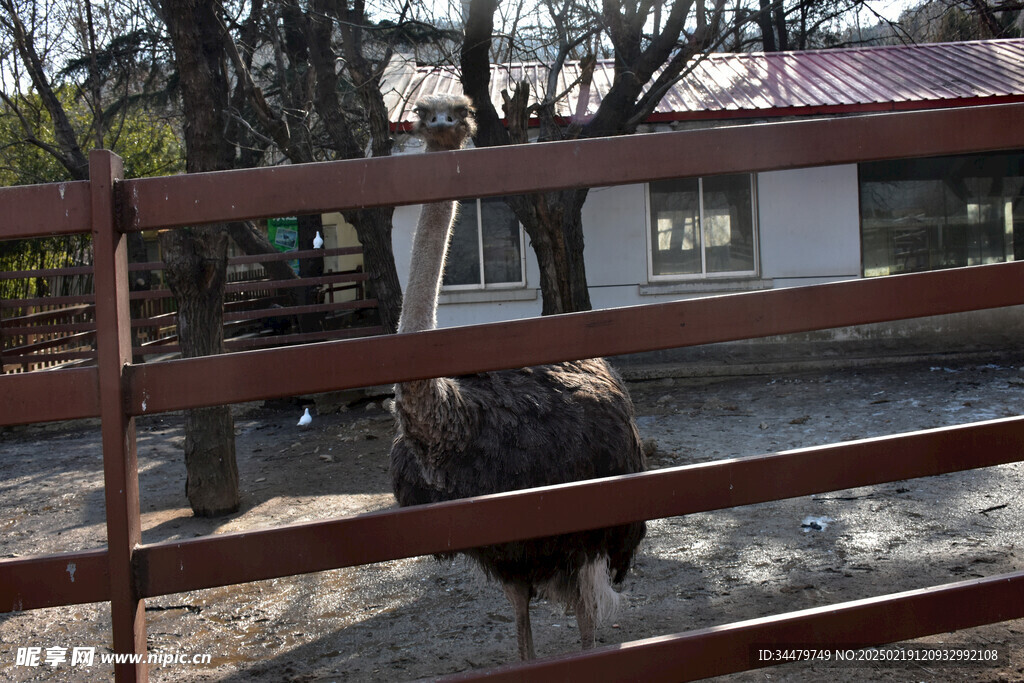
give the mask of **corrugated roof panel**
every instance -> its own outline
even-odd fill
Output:
[[[556,116],[569,117],[574,115],[580,91],[578,86],[570,88],[577,80],[581,71],[579,63],[573,63],[571,68],[564,68],[558,75],[556,86],[556,94],[567,93],[567,96],[556,102]],[[545,75],[545,82],[548,76]]]
[[[604,61],[600,61],[595,65],[592,82],[590,99],[587,110],[587,115],[594,115],[599,107],[601,102],[610,90],[614,82],[615,74],[613,61],[608,60]]]
[[[727,89],[723,89],[714,76],[716,70],[710,60],[705,60],[699,64],[686,81],[686,85],[690,87],[695,99],[690,111],[712,110],[725,111],[730,109],[730,104],[734,104],[734,96]]]
[[[734,68],[740,77],[735,83],[736,97],[741,97],[748,102],[750,108],[760,110],[773,108],[782,104],[782,95],[779,91],[772,71],[764,60],[742,58],[734,60]],[[728,60],[718,59],[727,64]],[[746,57],[746,55],[737,55],[737,57]],[[717,58],[721,56],[712,55]]]
[[[655,111],[660,114],[667,114],[673,112],[690,111],[688,93],[678,87],[676,87],[667,92],[657,106]]]
[[[821,95],[823,104],[834,105],[841,104],[855,98],[867,98],[869,91],[862,87],[856,77],[856,73],[840,75],[836,73],[838,65],[826,53],[807,55],[808,59],[799,60],[800,67],[808,79],[813,79]]]
[[[795,59],[792,53],[779,53],[765,56],[765,60],[781,94],[779,105],[787,107],[798,106],[821,106],[831,104],[825,92],[818,87],[812,74],[806,67],[803,60]]]
[[[836,91],[844,91],[845,87],[840,86],[831,74],[815,71],[812,60],[803,60],[796,57],[796,53],[780,53],[771,56],[784,63],[785,67],[784,73],[793,85],[795,91],[802,90],[806,95],[795,98],[807,106],[826,106],[836,104],[835,97]]]
[[[849,62],[842,54],[832,54],[824,51],[810,54],[806,60],[800,60],[804,70],[814,74],[823,90],[828,94],[827,104],[837,106],[861,102],[878,102],[886,99],[886,94],[878,85],[878,75],[869,69],[865,69]]]
[[[1002,88],[997,87],[998,79],[994,82],[974,65],[956,59],[953,54],[946,52],[938,54],[939,58],[932,60],[924,59],[921,55],[909,53],[906,60],[923,76],[929,76],[934,86],[936,95],[941,98],[971,96],[987,96],[998,95]]]
[[[715,84],[715,80],[712,75],[713,69],[709,67],[709,60],[703,60],[697,64],[685,82],[688,92],[692,98],[692,102],[688,105],[688,110],[695,111],[702,109],[721,110],[726,108],[731,97],[727,92],[722,92],[720,88]],[[678,88],[685,83],[679,83],[673,88]]]
[[[1010,98],[1024,101],[1024,39],[775,53],[711,54],[694,64],[691,71],[668,91],[654,112],[663,118],[713,118],[717,115],[777,116],[826,111],[876,110],[890,104],[905,108],[919,102],[928,107],[944,101],[956,107],[972,100]],[[394,123],[411,121],[410,110],[417,98],[430,94],[462,91],[454,68],[416,68],[391,68],[386,76],[386,101]],[[593,115],[614,83],[614,61],[604,59],[596,64],[589,93],[580,93],[580,63],[567,63],[558,79],[559,93],[569,91],[555,109],[558,116],[571,117],[581,108],[584,116]],[[544,64],[530,63],[492,66],[491,97],[496,109],[503,112],[501,90],[513,91],[516,83],[526,78],[531,84],[531,103],[536,103],[546,90],[548,69]],[[587,97],[580,108],[579,97]]]
[[[717,89],[713,94],[723,110],[754,108],[762,108],[770,101],[766,96],[765,88],[759,87],[759,79],[748,67],[748,60],[740,59],[722,59],[717,55],[712,55],[702,63],[703,71]]]
[[[843,59],[841,54],[832,55],[823,51],[812,54],[810,60],[812,64],[819,65],[820,70],[831,78],[835,83],[839,93],[836,99],[836,105],[850,104],[856,102],[867,103],[877,103],[885,100],[887,96],[882,86],[875,75],[865,71],[853,64],[847,59]]]
[[[886,63],[876,55],[865,58],[860,55],[852,54],[837,55],[833,66],[837,71],[840,67],[844,73],[854,75],[862,86],[868,87],[871,95],[863,100],[866,103],[872,103],[902,101],[908,97],[908,86],[902,74],[893,72]]]
[[[993,94],[1000,94],[1008,86],[1019,91],[1024,88],[1024,41],[993,41],[989,50],[983,51],[963,49],[957,44],[949,44],[950,61],[965,74],[965,79],[987,83],[993,90]],[[963,46],[968,48],[970,43]]]
[[[899,54],[899,60],[894,64],[890,64],[890,68],[902,70],[908,76],[908,81],[912,83],[915,91],[909,99],[949,99],[962,96],[963,90],[962,85],[942,66],[945,59],[944,55],[935,52],[930,59],[921,59],[915,52],[908,52]]]
[[[996,95],[1002,87],[993,88],[994,83],[972,63],[968,60],[958,60],[953,52],[946,50],[936,50],[929,60],[919,53],[907,52],[904,56],[904,61],[919,78],[926,81],[937,97],[987,96]]]
[[[766,60],[745,58],[731,60],[721,59],[723,63],[731,64],[740,77],[735,86],[742,91],[744,97],[750,101],[752,107],[759,109],[770,109],[785,104],[776,88],[772,87],[773,74],[768,67]]]
[[[1020,68],[1024,63],[1024,41],[1000,41],[992,45],[989,58],[995,60],[999,65],[1001,73],[1008,69],[1011,72],[1005,75],[1020,86],[1024,86],[1024,69]]]

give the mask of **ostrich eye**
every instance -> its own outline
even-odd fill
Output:
[[[464,119],[468,119],[470,112],[468,107],[458,107],[455,111],[459,118]]]
[[[417,107],[412,111],[418,118],[422,120],[426,118],[427,113],[425,109],[421,107]]]

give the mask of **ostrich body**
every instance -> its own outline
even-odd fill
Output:
[[[389,458],[393,487],[399,505],[407,506],[642,471],[645,467],[631,400],[620,379],[601,358],[465,376],[416,381],[396,384],[397,435]],[[529,615],[529,600],[538,595],[549,597],[576,612],[583,648],[593,647],[595,623],[611,611],[618,597],[608,581],[622,582],[645,531],[644,522],[472,549],[463,553],[475,560],[488,576],[499,581],[514,609],[519,653],[523,659],[532,659],[534,652]],[[419,331],[436,327],[436,307],[447,246],[456,210],[455,201],[424,205],[414,240],[410,277],[398,333]],[[431,97],[418,103],[416,132],[426,140],[428,152],[459,148],[473,131],[469,101],[462,97]]]

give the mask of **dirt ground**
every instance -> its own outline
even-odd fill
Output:
[[[598,630],[599,646],[1024,568],[1024,507],[1021,503],[1022,465],[882,485],[653,522],[625,589],[629,600],[614,622]],[[153,681],[395,681],[437,676],[513,661],[515,640],[510,610],[501,593],[465,564],[414,558],[369,566],[160,597],[146,602],[150,652],[213,656],[209,665],[171,664],[150,668]],[[660,379],[630,382],[642,434],[654,451],[649,465],[660,468],[1010,416],[1024,413],[1023,361],[935,361],[919,363],[700,380]],[[386,466],[393,426],[383,395],[332,411],[322,402],[310,428],[296,427],[303,404],[287,401],[236,406],[237,452],[244,499],[241,512],[218,520],[193,519],[184,500],[181,415],[150,416],[137,421],[144,542],[154,542],[338,516],[393,506]],[[96,422],[80,422],[0,430],[0,558],[104,546],[101,442]],[[0,615],[0,680],[110,680],[110,667],[17,666],[18,647],[90,647],[109,652],[109,613],[105,603]],[[1019,620],[931,638],[924,642],[999,647],[1002,660],[997,667],[932,666],[852,668],[784,666],[726,677],[731,681],[1024,681],[1024,622]],[[539,656],[572,651],[578,646],[574,620],[541,603],[532,610]]]

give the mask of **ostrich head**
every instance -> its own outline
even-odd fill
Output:
[[[476,127],[472,117],[473,110],[469,98],[459,95],[436,95],[426,97],[417,102],[414,110],[419,119],[412,131],[426,142],[427,151],[457,150],[463,146],[467,138],[474,134]]]

